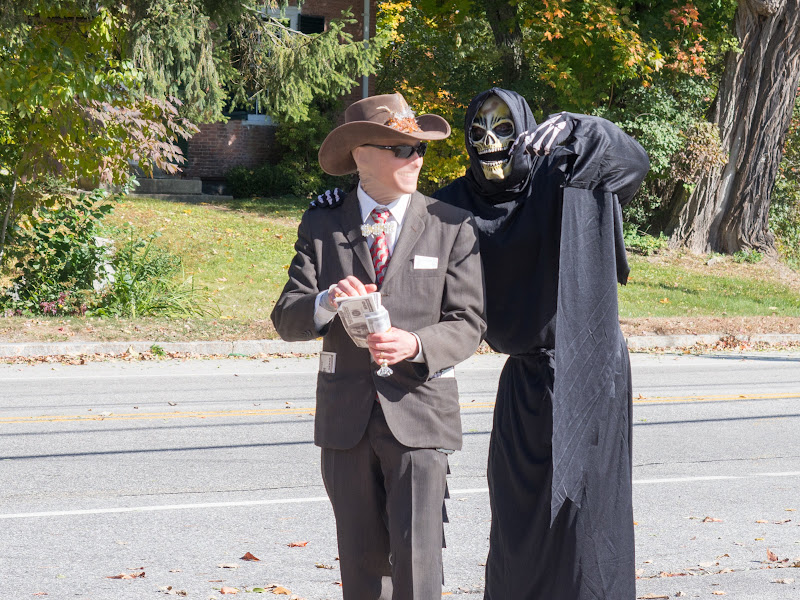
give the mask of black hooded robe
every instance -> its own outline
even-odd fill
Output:
[[[571,115],[576,125],[568,140],[545,158],[530,157],[519,147],[512,158],[512,173],[501,182],[485,180],[475,151],[467,139],[472,166],[466,174],[433,196],[473,212],[478,223],[487,294],[487,341],[494,350],[510,355],[501,374],[489,451],[488,472],[492,521],[486,571],[485,600],[634,600],[635,580],[631,476],[631,391],[629,354],[618,323],[617,282],[626,283],[628,268],[622,237],[621,206],[631,200],[650,166],[642,147],[611,123],[598,117]],[[526,101],[515,92],[494,88],[474,98],[465,116],[467,137],[476,112],[490,94],[500,96],[511,109],[517,132],[532,131],[536,125]]]

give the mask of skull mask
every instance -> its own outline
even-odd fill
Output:
[[[497,96],[493,95],[488,97],[480,107],[471,125],[470,134],[470,142],[477,152],[485,178],[489,180],[502,180],[508,177],[511,171],[511,161],[509,155],[509,150],[515,138],[515,127],[510,109],[506,103]]]

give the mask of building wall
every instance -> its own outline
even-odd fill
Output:
[[[184,170],[184,176],[189,178],[220,179],[234,166],[257,167],[267,162],[276,162],[277,158],[274,146],[275,126],[249,124],[243,120],[231,120],[226,123],[201,124],[199,132],[188,141],[187,164]]]

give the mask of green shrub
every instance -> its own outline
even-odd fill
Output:
[[[114,253],[112,263],[113,280],[96,303],[90,313],[99,315],[135,318],[145,316],[161,315],[171,317],[216,314],[216,307],[209,304],[207,289],[195,287],[192,277],[184,277],[181,258],[154,244],[160,233],[155,233],[143,238],[134,228],[129,228],[114,236],[122,240],[121,245]]]
[[[12,314],[41,314],[50,316],[96,314],[133,317],[151,315],[181,316],[214,313],[215,307],[208,305],[208,295],[194,286],[192,280],[183,278],[180,258],[153,244],[159,233],[143,239],[134,229],[114,230],[103,226],[103,219],[113,208],[114,198],[100,189],[76,198],[60,197],[49,206],[40,208],[15,227],[13,245],[9,250],[16,260],[10,288],[0,291],[0,310]],[[119,247],[109,236],[122,241]]]
[[[227,173],[226,178],[234,197],[241,198],[260,196],[270,197],[292,193],[293,179],[286,169],[280,165],[265,164],[257,168],[235,167]]]
[[[735,252],[732,257],[735,263],[750,263],[752,264],[760,262],[762,260],[763,256],[759,251],[750,249],[746,249]]]
[[[101,221],[112,209],[112,199],[100,189],[87,194],[82,193],[78,198],[57,197],[49,206],[42,207],[16,225],[13,234],[14,243],[8,253],[16,259],[11,287],[0,294],[0,307],[11,312],[56,315],[83,314],[90,304],[93,291],[105,279],[109,261],[109,249],[101,235]]]
[[[634,223],[623,223],[623,236],[626,249],[645,256],[649,256],[667,247],[668,243],[668,239],[662,232],[657,236],[653,236],[646,233],[641,233]]]
[[[800,181],[779,177],[774,190],[771,202],[769,220],[771,229],[775,235],[776,247],[781,257],[789,264],[796,269],[800,268]]]

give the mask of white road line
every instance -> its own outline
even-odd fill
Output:
[[[164,505],[129,507],[40,512],[5,514],[0,514],[0,519],[16,519],[105,514],[197,509],[273,505],[327,502],[328,498],[324,496],[315,497],[222,502],[212,503]],[[800,476],[800,470],[790,472],[764,473],[757,473],[744,476],[706,476],[674,478],[633,480],[633,484],[653,484],[694,482],[699,481],[734,480],[762,477],[795,477]],[[454,496],[470,494],[488,493],[488,488],[468,488],[459,490],[450,490],[450,495]]]
[[[697,481],[731,480],[742,479],[747,478],[742,476],[698,476],[694,477],[671,478],[659,479],[634,480],[633,484],[647,484],[670,483],[692,482]],[[758,477],[760,474],[756,474]]]

